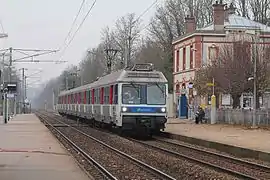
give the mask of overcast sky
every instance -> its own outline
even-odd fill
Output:
[[[4,27],[4,31],[10,36],[6,39],[0,39],[0,47],[5,48],[14,47],[12,48],[39,49],[59,49],[63,43],[65,38],[76,15],[80,6],[81,0],[0,0],[0,19]],[[71,64],[77,64],[81,59],[86,49],[96,46],[100,41],[100,33],[103,28],[108,25],[112,27],[118,18],[128,13],[134,12],[139,15],[155,1],[153,0],[97,0],[96,4],[88,18],[63,56],[63,60],[69,61],[68,63],[57,65],[50,63],[40,63],[36,64],[16,63],[17,68],[27,67],[30,70],[26,73],[29,74],[33,73],[35,69],[42,68],[42,82],[46,81],[53,77],[59,75],[61,71]],[[86,3],[75,27],[74,32],[93,2],[95,0],[86,0]],[[53,55],[41,56],[35,59],[52,60],[59,60],[61,52]],[[143,16],[143,24],[147,24],[155,11],[155,7],[148,11],[148,13]],[[14,59],[22,57],[22,55],[14,51]],[[159,4],[161,4],[163,0],[159,0]]]

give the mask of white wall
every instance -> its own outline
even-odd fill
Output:
[[[167,107],[168,117],[171,118],[175,117],[174,101],[174,99],[173,94],[168,94],[168,99],[167,97],[168,102]]]

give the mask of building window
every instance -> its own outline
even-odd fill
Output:
[[[217,61],[218,55],[218,47],[213,44],[213,46],[212,44],[209,48],[208,46],[208,53],[209,63],[211,66],[213,62]]]
[[[187,69],[186,68],[186,48],[184,46],[183,51],[183,70]]]
[[[191,45],[190,48],[190,69],[193,69],[193,45]]]
[[[179,72],[179,60],[180,62],[179,50],[177,50],[176,53],[176,72]]]
[[[180,85],[178,83],[176,86],[176,93],[180,93]]]

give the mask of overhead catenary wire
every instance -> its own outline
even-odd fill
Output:
[[[60,59],[61,60],[65,52],[75,37],[82,26],[92,10],[95,5],[97,0],[95,0],[92,4],[86,15],[84,17],[82,21],[77,29],[70,40],[69,41],[67,45],[65,47],[61,54]]]
[[[2,21],[3,20],[0,20],[0,24],[2,32],[3,33],[5,33],[4,27]]]
[[[137,21],[145,14],[154,6],[158,4],[159,1],[157,0],[153,2],[142,14],[138,17],[136,21]],[[144,30],[153,23],[151,22],[149,23],[139,30],[141,31],[137,32],[140,33]]]
[[[139,21],[141,17],[145,15],[152,7],[158,3],[158,0],[156,0],[148,7],[146,8],[148,9],[144,9],[146,10],[142,12],[135,21],[135,22]]]
[[[61,50],[64,46],[67,40],[70,36],[76,22],[79,16],[84,5],[86,1],[87,0],[82,0],[81,5],[80,3],[80,7],[77,13],[75,18],[74,19],[72,23],[69,31],[67,35],[64,40],[63,44],[61,45],[59,49]]]

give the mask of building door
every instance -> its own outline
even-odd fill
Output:
[[[182,94],[179,99],[179,109],[178,107],[179,111],[179,116],[177,116],[181,119],[186,119],[187,117],[188,110],[187,107],[187,98],[185,94]]]

